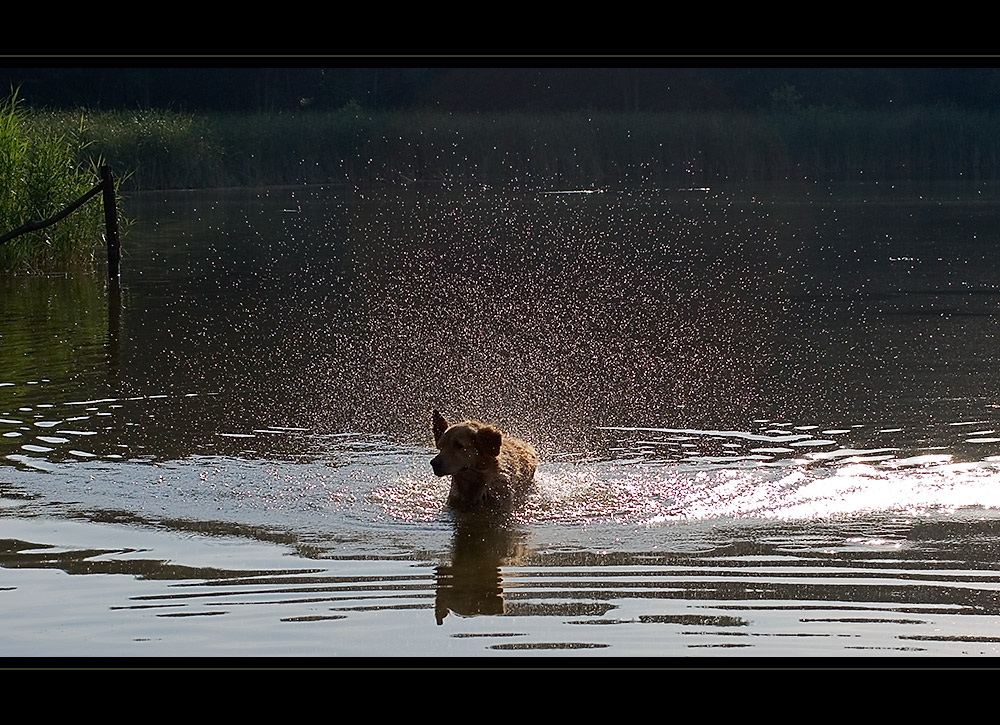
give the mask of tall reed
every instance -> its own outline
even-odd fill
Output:
[[[30,221],[41,221],[55,214],[93,188],[100,179],[96,162],[84,160],[84,143],[80,137],[80,127],[56,134],[39,130],[20,106],[15,93],[0,103],[0,233],[6,233]],[[22,236],[0,245],[0,270],[21,270],[36,271],[93,261],[103,227],[103,212],[99,201],[92,201],[55,225]]]

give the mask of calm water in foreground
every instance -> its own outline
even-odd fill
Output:
[[[592,193],[410,190],[363,195],[317,187],[136,195],[124,211],[138,221],[127,237],[121,324],[110,324],[102,277],[0,277],[0,656],[102,656],[683,657],[992,656],[1000,652],[1000,370],[998,355],[1000,190],[994,185],[789,184]],[[535,443],[543,454],[536,495],[509,519],[458,518],[442,507],[448,484],[431,473],[430,412],[435,407],[451,418],[480,417]]]

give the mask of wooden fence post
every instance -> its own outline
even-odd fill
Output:
[[[108,257],[108,337],[107,348],[109,372],[112,379],[117,379],[120,363],[120,342],[122,309],[120,275],[120,262],[121,254],[116,197],[111,167],[105,165],[100,168],[102,181],[103,201],[105,217],[107,253]]]
[[[109,281],[116,284],[120,276],[120,261],[121,255],[116,196],[111,167],[103,164],[100,168],[103,188],[103,199],[105,218]]]

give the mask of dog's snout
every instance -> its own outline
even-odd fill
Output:
[[[439,454],[430,461],[432,469],[437,476],[442,476],[447,475],[443,468],[443,463],[441,459],[441,455]]]

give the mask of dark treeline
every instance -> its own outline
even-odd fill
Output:
[[[296,68],[40,67],[9,67],[0,68],[1,87],[19,88],[19,97],[33,107],[119,109],[168,109],[191,112],[204,111],[258,112],[308,108],[332,110],[350,103],[378,110],[505,111],[549,112],[588,109],[604,111],[745,111],[761,109],[829,108],[839,110],[877,110],[936,105],[982,110],[1000,108],[1000,68],[730,68],[656,67],[558,68],[356,67]]]

